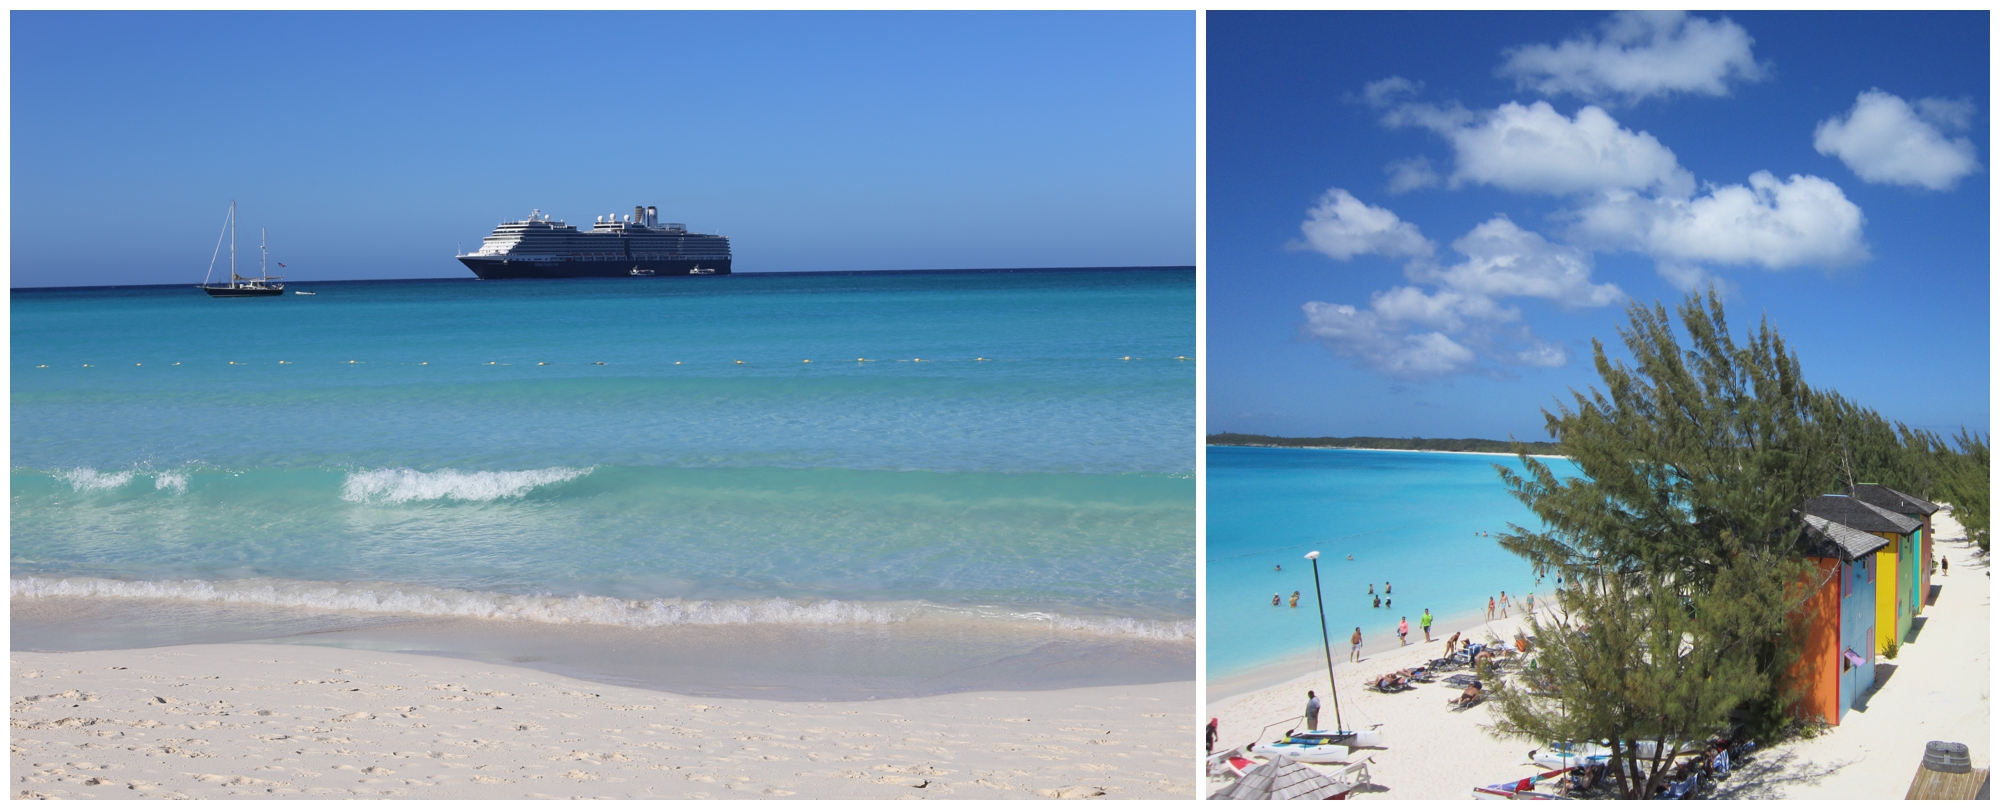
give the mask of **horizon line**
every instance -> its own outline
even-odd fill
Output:
[[[766,276],[891,274],[1061,272],[1175,270],[1194,271],[1198,265],[1182,265],[1057,266],[1053,267],[888,269],[870,270],[762,271],[731,272],[729,276],[745,275]],[[320,284],[461,281],[539,282],[558,281],[611,281],[631,279],[587,277],[540,279],[481,279],[476,276],[453,276],[445,277],[303,280],[286,279],[287,284]],[[172,288],[184,286],[185,282],[172,283],[9,287],[10,292],[43,291]],[[186,286],[201,287],[200,283]]]

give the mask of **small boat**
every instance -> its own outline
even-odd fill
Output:
[[[294,291],[295,295],[309,296],[316,295],[316,292],[308,291]]]
[[[1609,749],[1602,745],[1594,743],[1583,744],[1565,742],[1551,744],[1544,748],[1529,751],[1529,757],[1532,763],[1543,768],[1556,769],[1566,769],[1585,766],[1608,761],[1610,753]]]
[[[690,275],[712,275],[716,273],[715,269],[711,268],[704,268],[696,267],[689,271]]]
[[[635,267],[629,271],[629,275],[636,277],[645,276],[651,276],[655,275],[655,270],[643,268]]]
[[[1250,752],[1273,757],[1286,757],[1309,763],[1330,764],[1344,764],[1357,747],[1383,747],[1381,732],[1376,730],[1363,731],[1311,731],[1290,733],[1272,742],[1254,744],[1249,748]]]
[[[1472,798],[1487,800],[1567,800],[1570,798],[1553,792],[1537,789],[1541,784],[1561,779],[1572,770],[1566,768],[1549,771],[1525,778],[1471,789]]]
[[[263,241],[263,233],[260,228],[260,252],[264,255],[260,260],[260,276],[254,279],[241,276],[236,272],[236,203],[232,199],[224,229],[228,236],[231,249],[230,280],[227,284],[211,284],[208,277],[212,275],[219,252],[221,238],[219,234],[216,254],[212,256],[209,272],[200,288],[212,297],[223,298],[280,296],[284,291],[284,284],[275,282],[282,277],[269,277],[266,266],[268,259],[267,245]]]
[[[1213,755],[1207,757],[1207,770],[1210,775],[1228,779],[1240,778],[1251,769],[1261,764],[1263,760],[1251,759],[1248,745]]]

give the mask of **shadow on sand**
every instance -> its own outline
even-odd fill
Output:
[[[1773,752],[1763,752],[1736,766],[1725,780],[1717,785],[1710,799],[1780,799],[1784,791],[1792,786],[1805,785],[1818,785],[1827,777],[1858,760],[1825,766],[1803,761],[1793,751],[1784,750]]]

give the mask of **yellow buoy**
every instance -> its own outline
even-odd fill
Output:
[[[347,362],[350,364],[355,364],[358,362],[352,359]]]
[[[1177,360],[1181,360],[1183,361],[1188,359],[1187,357],[1183,356],[1177,356],[1176,358]]]
[[[919,358],[913,358],[913,362],[924,362]]]
[[[279,364],[287,364],[287,361],[283,360],[278,361]]]
[[[674,363],[675,365],[679,365],[682,364],[681,361],[675,361]]]
[[[801,362],[805,363],[809,363],[813,362],[809,359],[806,359]]]
[[[427,361],[423,361],[418,364],[420,365],[428,365]]]
[[[1133,358],[1129,356],[1124,356],[1126,357],[1121,358],[1126,361],[1129,361]]]
[[[981,357],[977,357],[975,361],[982,362],[986,361],[986,358]]]
[[[537,365],[547,365],[547,363],[545,362],[538,362]]]
[[[135,363],[135,366],[141,366],[144,364],[142,363]]]
[[[233,365],[237,363],[234,361],[229,361],[229,364]]]
[[[181,363],[177,361],[178,362],[176,362],[172,364],[177,366],[182,364]]]
[[[744,362],[745,361],[738,360],[734,360],[735,364],[743,364]]]
[[[45,364],[42,364],[38,365],[38,368],[45,368],[48,366]]]

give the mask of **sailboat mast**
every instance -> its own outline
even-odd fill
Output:
[[[264,229],[260,227],[260,276],[268,281],[268,275],[266,266],[268,255],[266,238]]]
[[[230,212],[231,254],[231,278],[229,286],[235,288],[237,275],[236,268],[236,201],[232,200]]]

